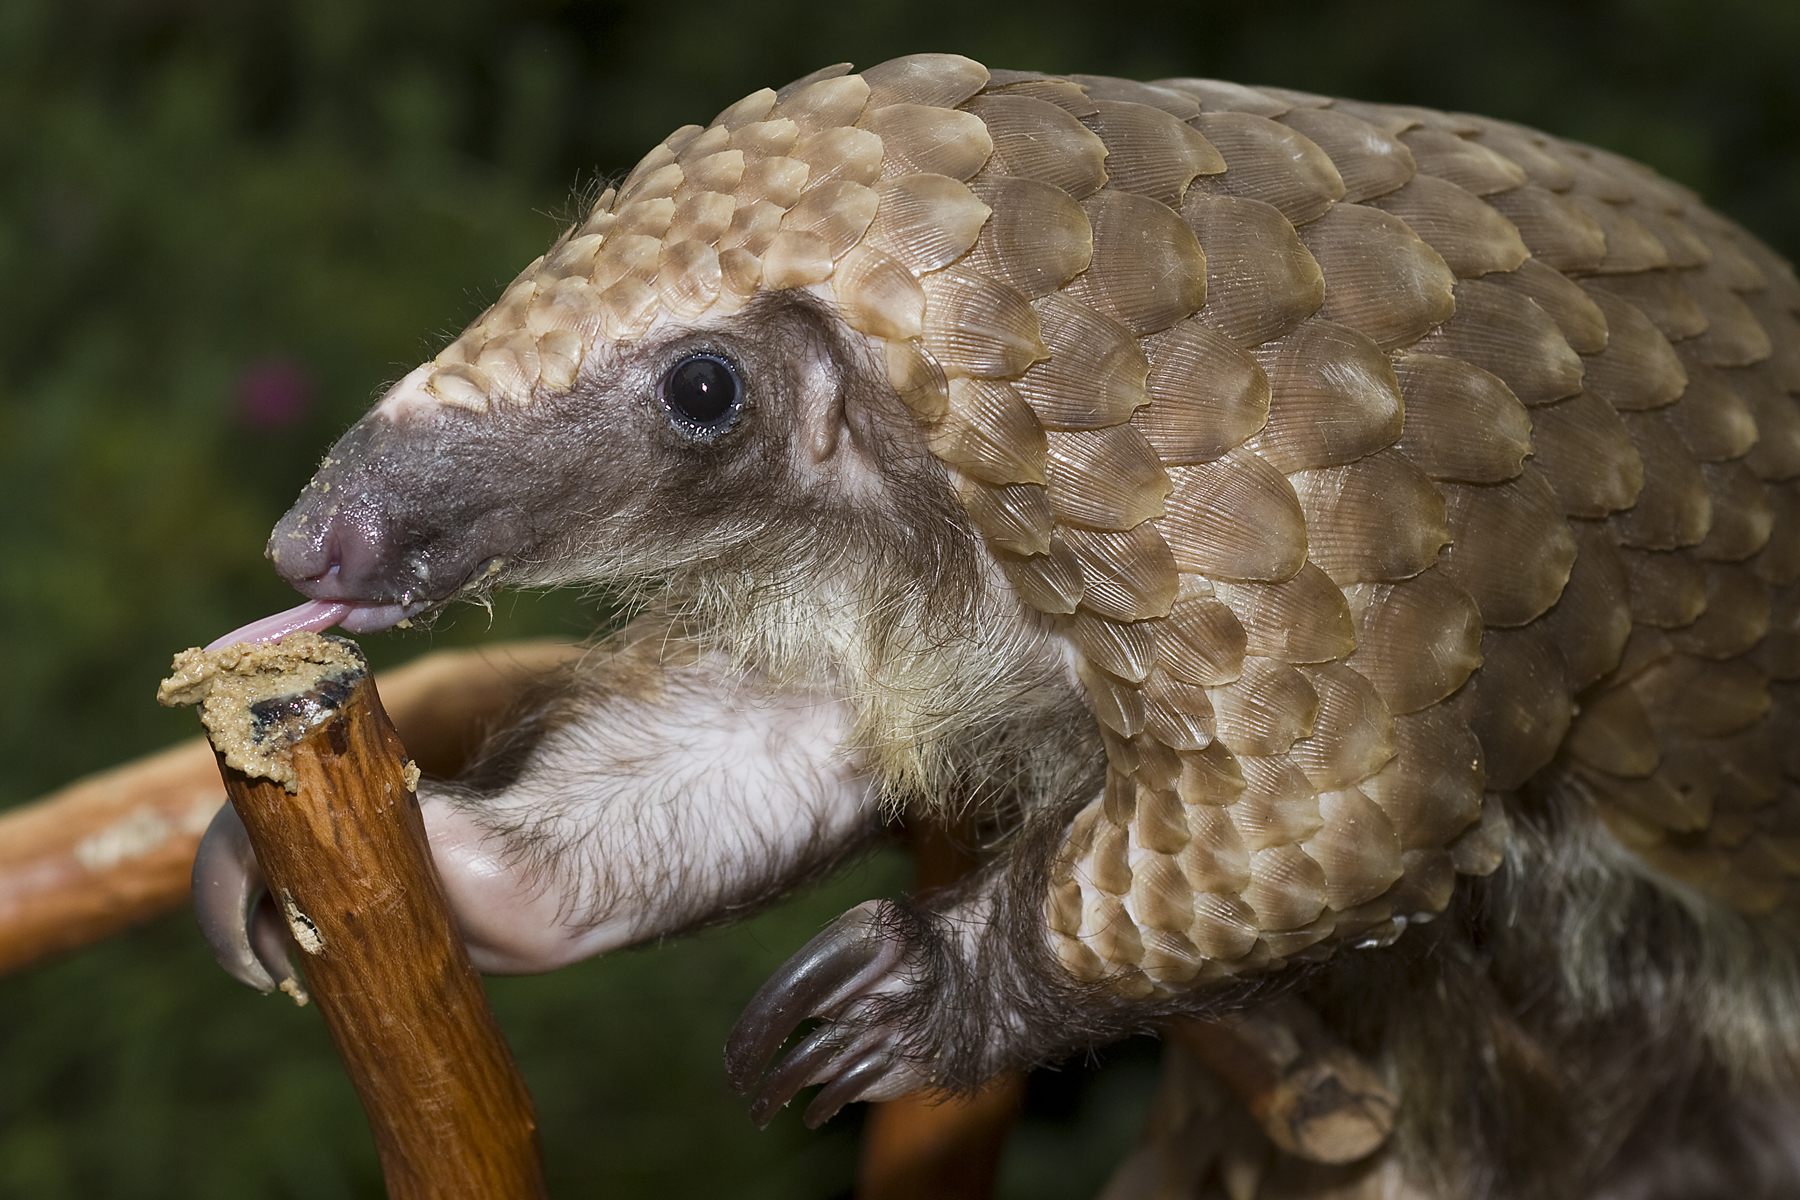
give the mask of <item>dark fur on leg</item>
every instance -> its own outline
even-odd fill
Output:
[[[1519,800],[1508,858],[1494,877],[1462,880],[1452,912],[1388,949],[1340,956],[1308,981],[1304,996],[1347,1043],[1388,1067],[1400,1085],[1404,1105],[1395,1145],[1411,1176],[1444,1195],[1487,1200],[1688,1200],[1800,1196],[1800,1096],[1794,1060],[1800,991],[1794,936],[1774,919],[1746,918],[1645,871],[1600,829],[1579,790],[1556,783]]]

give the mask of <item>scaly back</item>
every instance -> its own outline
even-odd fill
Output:
[[[677,130],[437,360],[430,387],[443,402],[474,407],[566,390],[597,340],[634,341],[658,318],[736,312],[763,289],[814,287],[886,350],[889,372],[1017,595],[1070,640],[1110,757],[1107,792],[1078,815],[1053,869],[1046,918],[1067,969],[1135,995],[1164,994],[1390,937],[1411,917],[1443,910],[1456,873],[1492,870],[1506,829],[1498,796],[1532,781],[1584,789],[1611,833],[1651,867],[1754,913],[1783,907],[1800,866],[1797,730],[1800,625],[1800,288],[1787,264],[1680,188],[1627,161],[1500,122],[1199,80],[1132,81],[994,71],[957,56],[920,54],[854,74],[842,65],[732,105],[708,127]]]

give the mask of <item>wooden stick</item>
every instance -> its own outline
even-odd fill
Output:
[[[865,1124],[855,1194],[856,1200],[980,1200],[992,1195],[1000,1158],[1023,1101],[1025,1075],[1010,1070],[997,1076],[971,1097],[947,1097],[923,1091],[873,1105]]]
[[[187,904],[192,861],[201,834],[225,798],[213,752],[204,738],[195,738],[170,749],[72,783],[49,796],[0,813],[0,974],[8,973],[147,921]],[[507,643],[473,650],[439,651],[379,676],[382,697],[402,738],[426,774],[451,777],[498,717],[534,679],[582,652],[578,646],[548,641]]]
[[[382,706],[359,649],[344,639],[295,633],[276,646],[237,646],[182,655],[161,699],[200,704],[229,795],[250,836],[275,901],[300,949],[308,984],[369,1118],[390,1196],[396,1200],[528,1200],[545,1196],[532,1102],[490,1011],[453,921],[431,859],[414,787],[418,776]]]

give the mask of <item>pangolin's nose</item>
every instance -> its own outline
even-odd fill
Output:
[[[321,503],[332,494],[310,490],[277,525],[268,544],[268,555],[278,571],[293,587],[313,599],[354,601],[397,600],[396,589],[405,590],[416,581],[396,579],[397,549],[378,516],[363,506]]]

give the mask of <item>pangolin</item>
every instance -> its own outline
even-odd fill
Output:
[[[849,912],[794,957],[750,1005],[726,1052],[731,1075],[748,1090],[802,1021],[819,1021],[761,1080],[758,1119],[817,1084],[808,1119],[924,1086],[956,1089],[1154,1024],[1298,995],[1399,1086],[1399,1169],[1420,1196],[1796,1195],[1800,968],[1793,935],[1800,834],[1800,285],[1788,263],[1681,187],[1619,157],[1496,120],[1205,80],[1057,77],[933,53],[820,71],[670,134],[438,357],[407,375],[339,441],[270,540],[269,556],[310,602],[246,636],[303,628],[385,629],[505,583],[610,587],[640,612],[499,737],[469,778],[422,787],[438,864],[480,966],[530,972],[746,911],[853,853],[894,813],[959,814],[982,830],[985,865],[930,902],[874,901]],[[239,976],[268,985],[244,921],[245,882],[211,934]],[[225,819],[202,854],[202,879],[253,878]]]

